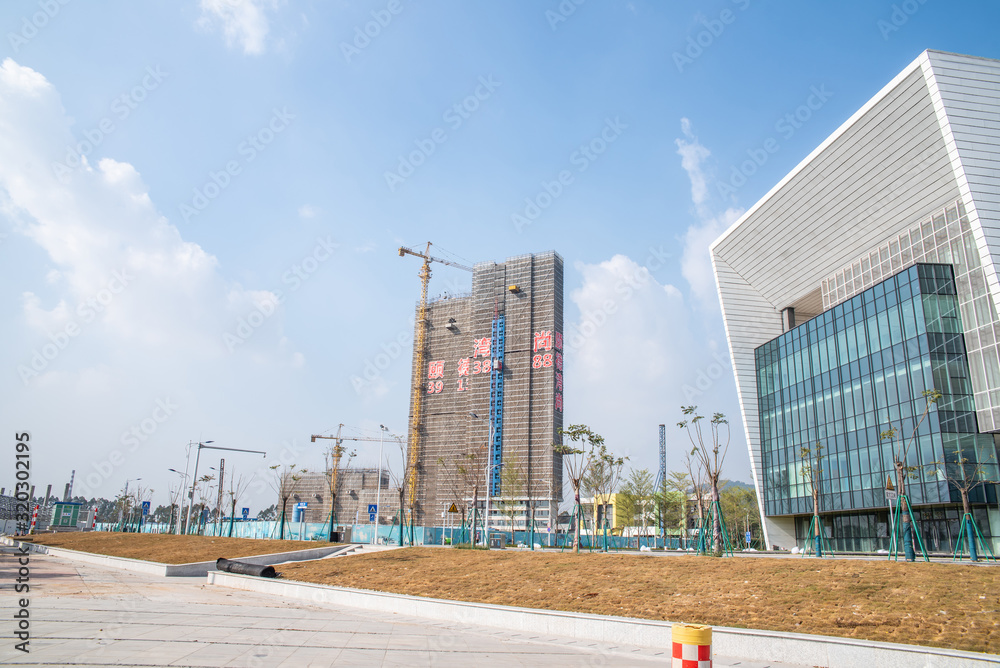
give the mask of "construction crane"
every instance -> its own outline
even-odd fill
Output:
[[[421,293],[418,310],[413,362],[411,396],[411,414],[409,428],[409,444],[406,479],[409,491],[409,506],[412,513],[415,502],[417,483],[417,466],[420,449],[421,410],[424,391],[423,386],[423,371],[425,364],[425,354],[427,323],[426,317],[428,285],[431,274],[430,263],[435,262],[472,272],[472,268],[450,261],[430,256],[431,242],[427,242],[425,252],[421,253],[406,247],[400,247],[397,252],[401,258],[408,254],[424,260],[418,275],[421,280]]]
[[[333,497],[331,501],[330,540],[333,543],[333,521],[336,501],[337,477],[342,456],[344,452],[342,442],[346,440],[353,441],[362,441],[383,442],[382,435],[378,438],[357,436],[358,437],[342,436],[342,430],[345,425],[340,423],[337,430],[337,434],[333,436],[311,434],[310,441],[314,443],[319,439],[327,439],[334,440],[334,445],[331,451],[332,462],[331,467],[331,493]],[[379,478],[376,484],[379,492],[382,486],[381,475],[381,460],[379,466]],[[390,439],[401,444],[400,438],[390,434]]]

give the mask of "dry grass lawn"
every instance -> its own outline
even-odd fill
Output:
[[[45,545],[99,554],[144,560],[167,564],[179,564],[214,560],[220,557],[233,558],[323,547],[330,544],[302,541],[235,538],[188,535],[121,533],[108,532],[69,532],[65,533],[42,534],[17,539]]]
[[[584,554],[415,548],[342,558],[282,565],[280,569],[286,579],[439,598],[723,626],[765,629],[934,646],[993,653],[1000,652],[1000,570],[996,567],[836,559],[819,561],[805,558],[726,558],[608,554]]]
[[[836,559],[822,561],[805,558],[726,558],[621,554],[459,550],[443,548],[411,548],[350,557],[281,565],[282,576],[287,579],[422,596],[527,607],[726,626],[776,630],[945,647],[1000,654],[1000,567],[945,563],[914,563]],[[33,541],[51,546],[166,563],[186,563],[318,547],[316,543],[195,536],[91,532],[39,535]]]

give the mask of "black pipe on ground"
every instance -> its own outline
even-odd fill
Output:
[[[278,575],[273,566],[267,565],[259,565],[219,558],[216,563],[217,570],[232,573],[249,575],[261,577],[274,578]]]

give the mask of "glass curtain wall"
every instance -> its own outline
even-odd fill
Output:
[[[871,551],[888,546],[888,513],[884,493],[887,477],[894,477],[894,456],[904,456],[910,475],[906,490],[930,549],[950,550],[957,530],[959,494],[941,472],[941,463],[965,459],[971,468],[982,462],[984,479],[997,480],[997,455],[993,435],[979,434],[954,275],[951,265],[916,264],[856,295],[756,349],[765,508],[766,515],[804,515],[796,524],[798,536],[804,536],[812,510],[812,491],[803,467],[802,449],[822,445],[819,481],[819,505],[834,550]],[[996,503],[993,485],[981,485],[972,493],[973,504]],[[929,406],[923,391],[935,389],[943,393],[939,401]],[[897,431],[894,440],[879,438],[890,427]],[[983,514],[979,527],[989,535],[989,523]]]

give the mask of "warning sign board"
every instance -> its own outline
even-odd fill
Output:
[[[455,503],[452,503],[448,510],[449,513],[458,513],[459,511]]]

